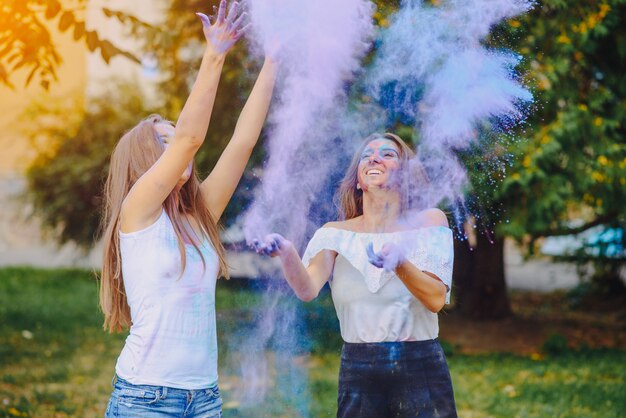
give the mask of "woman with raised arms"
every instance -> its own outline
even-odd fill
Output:
[[[201,13],[197,14],[202,23],[206,46],[195,82],[175,125],[155,115],[144,119],[121,138],[112,155],[106,190],[104,254],[100,293],[100,304],[105,316],[104,329],[118,331],[130,326],[130,331],[116,365],[114,387],[106,412],[106,417],[220,417],[222,401],[218,389],[215,307],[215,286],[218,275],[228,276],[223,247],[220,242],[217,223],[232,196],[259,136],[267,114],[275,81],[276,66],[270,57],[266,59],[253,89],[239,117],[233,136],[209,176],[203,182],[196,177],[193,161],[206,136],[220,76],[226,54],[244,32],[245,15],[234,1],[227,10],[226,1],[222,0],[214,22]]]

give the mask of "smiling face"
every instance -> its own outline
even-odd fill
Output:
[[[400,150],[398,145],[392,140],[381,138],[369,142],[366,146],[361,154],[357,170],[358,182],[364,191],[373,188],[391,187],[400,165]]]
[[[162,141],[165,149],[169,146],[174,136],[175,130],[174,126],[168,123],[158,123],[153,126],[155,126],[155,130],[157,134]],[[179,180],[178,184],[182,186],[188,181],[192,173],[192,162],[190,162]]]

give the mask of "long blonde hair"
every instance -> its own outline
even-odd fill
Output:
[[[158,159],[164,151],[164,146],[155,129],[156,124],[169,122],[158,115],[150,115],[121,137],[112,154],[105,189],[105,207],[102,225],[104,244],[104,253],[100,284],[100,305],[105,317],[103,327],[110,332],[118,332],[131,325],[130,310],[127,300],[123,280],[119,237],[120,223],[120,214],[123,201],[134,184]],[[182,263],[181,268],[181,276],[186,266],[186,255],[184,238],[188,238],[204,263],[204,258],[194,239],[189,239],[188,232],[183,226],[181,212],[188,214],[199,223],[203,240],[208,238],[215,249],[219,260],[219,274],[228,278],[228,267],[225,260],[225,250],[220,241],[219,229],[216,221],[206,205],[200,191],[200,182],[193,168],[191,176],[179,191],[172,191],[163,204],[164,209],[172,222],[177,239]]]
[[[339,210],[340,219],[345,220],[354,218],[363,214],[363,191],[356,188],[358,181],[358,168],[363,151],[370,142],[375,140],[384,139],[394,142],[399,148],[400,165],[399,170],[399,190],[401,198],[401,214],[414,207],[416,194],[413,191],[417,185],[427,182],[426,175],[420,164],[416,160],[414,151],[398,136],[392,133],[375,133],[366,138],[357,150],[340,185],[336,195],[336,200]]]

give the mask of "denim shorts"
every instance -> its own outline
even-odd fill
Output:
[[[113,380],[113,391],[105,413],[105,418],[120,418],[143,417],[147,418],[158,417],[186,417],[209,418],[222,417],[222,400],[217,385],[206,389],[190,390],[180,389],[161,386],[143,385],[134,385],[117,376]]]
[[[344,343],[342,350],[339,378],[338,405],[337,418],[384,418],[388,417],[453,418],[457,416],[451,380],[444,353],[437,339],[424,341],[403,342],[359,343]]]

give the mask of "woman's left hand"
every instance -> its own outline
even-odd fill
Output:
[[[196,13],[202,22],[204,34],[209,47],[219,54],[226,54],[236,42],[246,31],[249,25],[245,25],[247,13],[243,12],[241,6],[237,1],[233,1],[227,11],[227,4],[226,0],[221,0],[219,8],[213,24],[211,24],[209,17],[202,13]]]
[[[286,239],[281,235],[276,233],[272,233],[267,235],[262,242],[257,239],[253,239],[251,246],[258,254],[264,254],[273,257],[279,256],[289,251],[289,249],[294,246],[290,241]]]
[[[405,259],[404,253],[400,247],[393,243],[385,243],[377,254],[373,248],[373,244],[370,242],[366,248],[369,262],[373,265],[379,268],[382,268],[386,271],[394,271]]]

